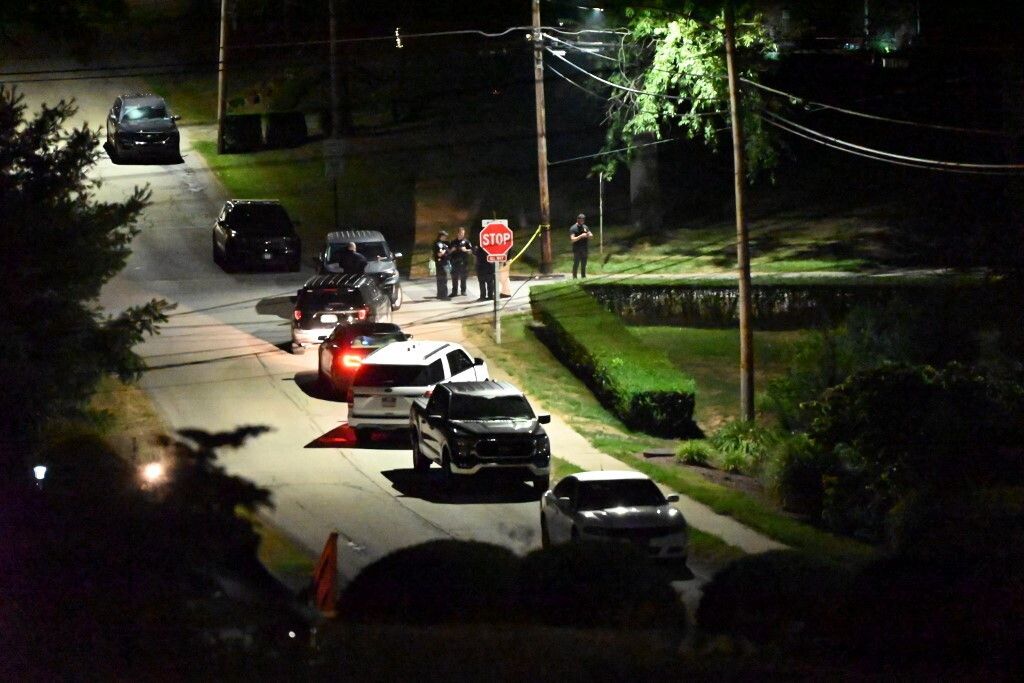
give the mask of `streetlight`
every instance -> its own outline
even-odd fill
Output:
[[[145,486],[152,486],[161,482],[166,477],[166,469],[162,462],[155,461],[146,464],[140,468],[140,474]]]

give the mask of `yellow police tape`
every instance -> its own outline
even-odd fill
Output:
[[[507,266],[511,266],[520,256],[522,256],[539,234],[544,227],[550,227],[543,224],[538,226],[533,234],[515,257],[514,257],[507,262]]]

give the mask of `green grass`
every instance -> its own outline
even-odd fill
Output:
[[[560,415],[598,449],[630,465],[679,492],[707,505],[720,514],[728,515],[747,526],[788,545],[825,557],[843,560],[861,560],[873,554],[872,548],[854,540],[838,537],[792,519],[740,492],[715,484],[688,470],[652,463],[638,454],[649,448],[670,446],[675,443],[628,431],[623,424],[600,405],[586,387],[559,362],[528,328],[532,321],[527,315],[504,318],[502,346],[494,345],[486,319],[469,320],[463,324],[468,338],[479,347],[487,349],[488,356],[496,366],[504,368],[514,381],[551,411]]]
[[[698,425],[708,433],[730,420],[738,416],[739,378],[738,366],[739,352],[739,331],[732,329],[711,329],[633,326],[629,328],[631,333],[644,341],[647,345],[663,350],[678,368],[696,381],[697,397],[695,416]],[[795,346],[807,333],[799,331],[754,332],[755,360],[755,387],[764,387],[766,381],[784,373]]]

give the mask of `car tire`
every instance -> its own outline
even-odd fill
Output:
[[[353,428],[355,435],[355,442],[358,447],[365,447],[371,442],[371,431],[364,428]]]
[[[572,543],[579,543],[581,540],[580,534],[577,528],[574,526],[571,531],[570,539]]]
[[[232,254],[229,242],[225,242],[224,250],[221,254],[222,263],[221,264],[224,271],[228,273],[232,273],[238,270],[237,258]]]
[[[452,472],[449,452],[446,447],[442,452],[441,459],[442,478],[445,488],[450,491],[455,489],[457,486],[457,476]]]
[[[551,540],[545,514],[541,514],[540,518],[541,536],[541,545],[544,549],[551,547]]]
[[[535,493],[539,499],[550,487],[550,475],[542,475],[538,476],[531,477],[531,482]]]
[[[392,310],[399,310],[402,306],[404,302],[404,293],[400,283],[396,283],[393,288],[394,295],[391,298]]]
[[[413,456],[413,466],[415,471],[420,472],[426,472],[430,467],[430,461],[422,452],[420,448],[420,443],[418,432],[414,430],[411,433],[411,437]]]
[[[318,393],[328,398],[334,398],[337,393],[332,384],[329,377],[324,372],[322,368],[318,367],[317,387]]]

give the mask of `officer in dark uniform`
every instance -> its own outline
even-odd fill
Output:
[[[479,299],[481,301],[494,298],[494,264],[487,261],[487,253],[481,246],[477,245],[473,247],[473,252],[475,257],[476,275],[477,276],[480,294]]]
[[[367,261],[366,257],[358,252],[356,244],[351,241],[339,259],[339,266],[344,273],[355,274],[363,274],[367,265]]]
[[[448,277],[451,270],[448,254],[450,246],[448,239],[448,233],[444,230],[440,230],[433,246],[432,257],[436,267],[435,277],[436,277],[437,299],[444,299],[448,298]]]
[[[584,222],[585,218],[585,214],[579,214],[575,223],[569,228],[569,235],[573,251],[573,278],[576,279],[578,270],[581,278],[586,278],[586,268],[588,255],[589,239],[593,235]]]
[[[474,246],[466,237],[466,231],[464,227],[459,227],[457,237],[450,243],[449,258],[452,268],[452,286],[451,297],[462,296],[466,295],[469,256]]]

